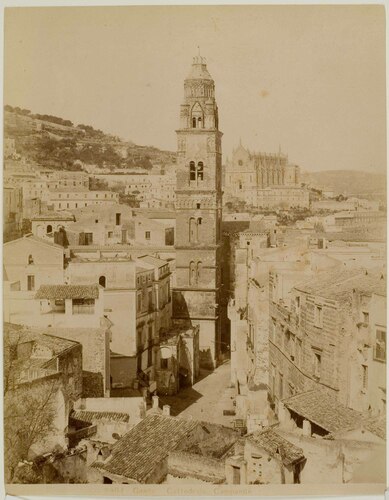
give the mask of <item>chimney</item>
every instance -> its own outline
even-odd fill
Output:
[[[157,396],[153,396],[152,399],[153,403],[152,404],[152,408],[157,408],[158,410],[159,406],[159,397]]]
[[[170,406],[168,405],[164,405],[163,408],[163,415],[168,416],[170,416]]]

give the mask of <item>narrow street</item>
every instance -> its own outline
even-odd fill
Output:
[[[218,367],[212,372],[201,369],[200,378],[192,387],[185,388],[174,396],[164,396],[160,397],[161,403],[170,405],[172,415],[184,418],[191,418],[232,427],[234,415],[223,416],[223,410],[234,410],[233,401],[234,388],[230,388],[230,362],[228,361]]]

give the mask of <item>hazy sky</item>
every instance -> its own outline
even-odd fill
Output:
[[[291,161],[308,170],[343,169],[382,171],[386,168],[385,12],[383,6],[265,6],[171,7],[120,7],[8,8],[5,14],[5,103],[28,108],[34,112],[58,115],[75,123],[89,124],[140,144],[175,150],[180,105],[183,95],[183,83],[199,44],[215,82],[225,157],[240,140],[252,150],[276,152],[280,145]]]

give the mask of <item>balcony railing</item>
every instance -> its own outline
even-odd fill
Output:
[[[72,309],[73,314],[94,314],[95,309],[94,306],[95,305],[83,304],[73,304]]]

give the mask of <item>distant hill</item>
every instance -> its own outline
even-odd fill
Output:
[[[119,137],[105,133],[88,125],[80,124],[75,126],[72,121],[51,115],[41,114],[32,114],[30,110],[6,105],[4,109],[4,136],[15,140],[16,152],[26,158],[35,161],[44,166],[49,166],[59,169],[80,169],[79,164],[95,165],[107,167],[113,170],[117,168],[142,168],[151,169],[154,164],[167,165],[175,162],[177,155],[173,152],[160,150],[154,147],[137,145],[130,141],[123,141]]]
[[[375,194],[384,195],[386,192],[386,174],[372,173],[349,170],[328,170],[317,172],[306,172],[302,173],[302,182],[308,184],[312,187],[335,192],[337,194],[342,193],[348,195],[371,195]]]

